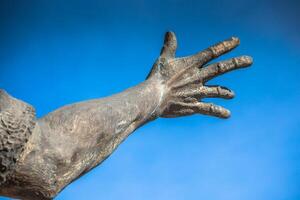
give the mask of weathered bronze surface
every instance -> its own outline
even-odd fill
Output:
[[[180,58],[175,57],[177,42],[174,32],[167,32],[162,50],[146,80],[140,84],[115,95],[105,98],[86,101],[65,106],[48,114],[40,119],[36,119],[34,110],[32,106],[11,96],[3,90],[0,91],[0,195],[16,198],[27,199],[52,199],[66,186],[98,165],[108,157],[129,134],[142,125],[159,117],[170,118],[198,114],[209,115],[227,119],[230,115],[230,111],[217,105],[202,102],[202,98],[221,98],[230,99],[234,97],[234,93],[225,87],[204,85],[207,81],[217,76],[233,70],[246,67],[252,65],[252,58],[248,56],[243,56],[212,64],[206,64],[211,60],[230,51],[239,45],[239,39],[234,37],[210,47],[194,55]]]

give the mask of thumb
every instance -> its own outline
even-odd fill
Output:
[[[177,48],[177,40],[174,32],[169,31],[165,33],[164,45],[160,53],[161,57],[168,58],[173,58],[175,57],[175,53]]]

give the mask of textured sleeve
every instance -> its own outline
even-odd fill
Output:
[[[4,91],[0,89],[0,185],[4,183],[10,176],[9,176],[13,171],[19,158],[23,151],[28,140],[35,125],[35,113],[34,108],[30,105],[26,103],[12,97]]]

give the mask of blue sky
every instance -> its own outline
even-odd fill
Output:
[[[299,75],[300,71],[300,24],[299,20],[300,4],[295,1],[222,0],[214,1],[170,0],[87,1],[80,0],[48,1],[2,1],[0,7],[0,88],[6,89],[9,93],[34,105],[39,117],[63,105],[87,99],[107,96],[137,84],[144,80],[160,51],[165,30],[173,30],[177,35],[179,45],[177,56],[183,56],[192,54],[230,36],[238,36],[241,40],[241,46],[221,59],[247,54],[254,58],[254,65],[250,68],[230,73],[212,80],[210,84],[220,84],[235,90],[236,98],[230,101],[226,100],[206,99],[229,108],[232,112],[232,117],[228,121],[205,116],[196,116],[174,119],[159,119],[140,128],[125,141],[103,164],[70,185],[57,198],[58,200],[91,199],[117,200],[121,199],[140,200],[194,200],[198,199],[215,200],[300,200],[300,119],[299,115],[300,89]]]

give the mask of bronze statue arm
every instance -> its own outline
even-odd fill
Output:
[[[1,186],[0,193],[7,196],[34,199],[52,199],[66,186],[99,164],[113,152],[116,148],[129,134],[142,125],[159,117],[176,117],[197,114],[202,114],[225,118],[230,117],[230,111],[220,106],[203,102],[202,98],[222,98],[229,99],[234,97],[234,93],[225,87],[204,85],[207,81],[217,76],[233,70],[246,67],[252,65],[252,59],[248,56],[243,56],[212,64],[206,64],[210,61],[238,46],[239,40],[233,37],[191,56],[180,58],[175,58],[175,53],[177,46],[177,41],[174,33],[168,32],[165,37],[164,45],[159,56],[147,78],[143,83],[110,97],[82,102],[63,107],[38,120],[26,145],[24,151],[18,160],[12,176]]]

